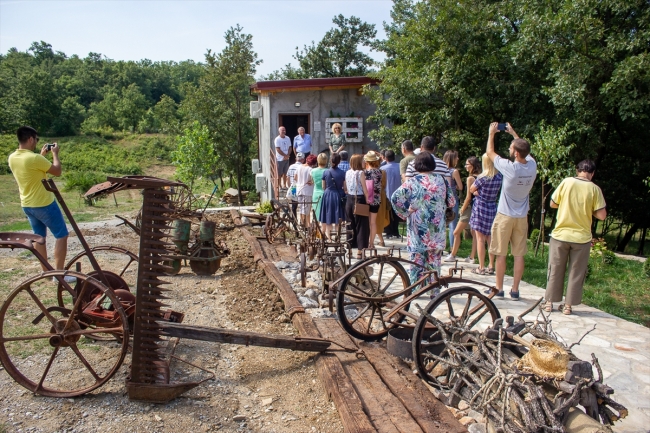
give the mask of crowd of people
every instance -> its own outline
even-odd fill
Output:
[[[529,197],[537,172],[537,164],[530,154],[530,144],[519,136],[509,123],[501,130],[496,122],[489,127],[486,151],[481,157],[471,156],[465,160],[464,169],[467,175],[464,183],[458,168],[459,156],[455,150],[448,150],[441,159],[437,156],[438,142],[434,137],[424,136],[417,150],[410,139],[400,144],[403,157],[398,164],[393,150],[371,151],[349,156],[345,149],[345,137],[339,124],[333,125],[329,146],[330,154],[311,155],[311,138],[305,139],[304,128],[294,140],[296,163],[287,168],[289,195],[302,225],[310,224],[311,207],[315,205],[315,217],[328,238],[338,223],[345,222],[351,235],[350,243],[360,259],[363,250],[384,246],[384,237],[400,237],[399,222],[406,221],[406,244],[411,260],[421,266],[411,266],[410,277],[412,283],[432,276],[424,270],[440,271],[441,261],[479,263],[471,272],[480,275],[496,275],[497,298],[506,296],[503,286],[508,250],[514,258],[514,276],[509,295],[512,300],[519,300],[519,286],[524,270],[524,257],[527,252]],[[566,179],[553,195],[551,207],[559,207],[557,226],[551,235],[549,275],[545,308],[551,312],[554,303],[562,299],[565,269],[569,263],[569,281],[565,303],[561,306],[564,314],[571,314],[571,306],[580,304],[591,238],[591,218],[604,219],[606,213],[602,191],[590,181],[596,168],[593,162],[586,160],[578,164],[577,177]],[[495,135],[501,131],[509,133],[513,138],[509,148],[510,159],[499,156],[494,149]],[[465,258],[457,257],[463,232],[472,241],[471,254]],[[287,147],[281,127],[277,141],[279,172]],[[309,141],[309,148],[300,147],[305,141]],[[444,249],[450,251],[446,257],[442,257]]]

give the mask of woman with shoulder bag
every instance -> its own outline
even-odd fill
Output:
[[[365,168],[361,175],[361,183],[367,203],[370,207],[370,211],[369,222],[370,226],[369,243],[369,248],[374,249],[374,240],[377,233],[379,232],[377,223],[381,200],[382,181],[383,173],[380,169],[381,158],[377,152],[370,151],[364,156]]]
[[[440,271],[442,253],[446,243],[446,221],[445,217],[446,209],[455,205],[455,198],[451,188],[447,188],[444,177],[434,173],[436,162],[426,151],[417,156],[414,161],[414,167],[418,174],[409,179],[393,193],[391,200],[394,210],[399,216],[407,221],[407,250],[410,254],[409,260],[418,264],[410,267],[409,274],[411,285],[423,278],[425,271]],[[432,282],[434,277],[431,273],[425,284]]]
[[[319,220],[323,225],[323,229],[327,238],[330,238],[330,234],[332,230],[336,230],[336,224],[345,221],[345,212],[343,200],[345,196],[344,192],[345,184],[345,173],[337,167],[341,160],[340,154],[336,153],[331,156],[331,168],[325,171],[322,176],[322,187],[324,191],[321,200]]]
[[[357,258],[360,259],[362,249],[368,248],[369,236],[369,211],[361,181],[363,166],[363,155],[355,154],[350,158],[350,169],[346,172],[345,185],[347,194],[345,210],[346,216],[348,223],[348,230],[353,232],[350,242],[351,248],[358,248]]]

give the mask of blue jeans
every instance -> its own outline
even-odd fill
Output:
[[[459,200],[457,196],[456,199],[456,203],[453,209],[455,213],[455,219],[451,222],[450,222],[448,226],[449,232],[449,251],[453,250],[454,237],[453,233],[458,223],[459,219]]]
[[[47,235],[47,228],[49,228],[55,238],[58,239],[68,236],[68,232],[65,221],[56,201],[53,201],[50,205],[42,207],[24,207],[22,208],[28,219],[35,234],[44,237]]]

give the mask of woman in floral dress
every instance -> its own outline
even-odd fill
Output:
[[[408,180],[392,194],[391,201],[394,209],[398,216],[407,220],[407,250],[410,254],[410,260],[422,266],[411,266],[409,273],[411,285],[423,277],[424,272],[433,270],[440,271],[442,253],[446,243],[446,232],[445,209],[455,205],[455,198],[452,190],[446,186],[445,180],[442,176],[432,173],[436,166],[435,162],[428,152],[419,154],[415,159],[414,166],[418,174]],[[433,282],[433,276],[429,277],[425,283]]]

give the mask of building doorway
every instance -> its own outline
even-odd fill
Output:
[[[293,138],[298,135],[298,128],[302,127],[305,128],[305,133],[308,134],[310,133],[310,114],[279,114],[279,126],[284,126],[286,130],[286,134],[291,140],[293,145]],[[290,164],[295,163],[295,153],[292,152],[290,156]]]

